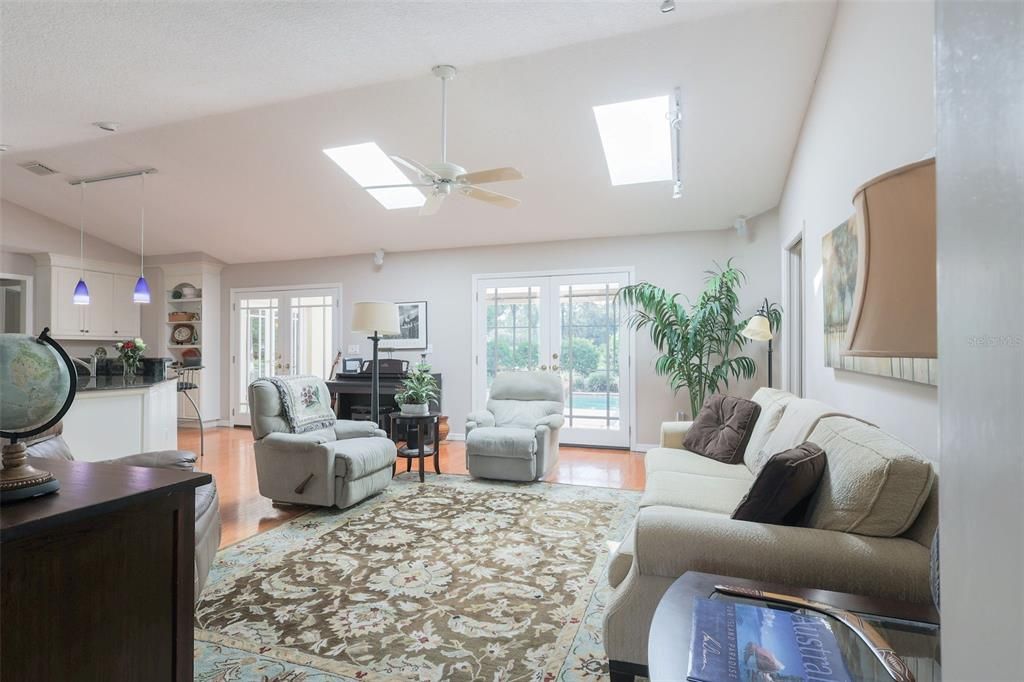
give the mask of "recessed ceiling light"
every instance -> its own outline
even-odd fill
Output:
[[[660,12],[664,14],[665,13],[670,13],[676,9],[675,0],[663,0],[660,5]]]
[[[612,185],[621,185],[671,180],[673,176],[672,171],[671,130],[669,118],[670,99],[667,95],[593,107],[594,113],[603,147]]]
[[[10,147],[9,145],[4,144],[0,144],[0,153],[4,152],[9,151]]]
[[[324,149],[323,152],[362,187],[386,185],[408,185],[409,179],[381,149],[376,143],[369,142],[360,144]],[[414,187],[397,187],[391,188],[367,190],[387,210],[422,206],[426,200],[424,194]]]
[[[117,132],[120,126],[120,122],[108,121],[99,121],[92,124],[96,127],[107,132]]]

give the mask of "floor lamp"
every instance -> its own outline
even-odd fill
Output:
[[[387,302],[372,301],[354,303],[352,326],[352,332],[371,334],[367,337],[373,345],[371,372],[371,419],[375,422],[379,422],[379,387],[378,344],[383,336],[396,335],[400,332],[398,312],[398,308],[395,303]]]
[[[771,330],[771,325],[769,317],[770,306],[766,298],[761,309],[751,318],[741,333],[746,338],[757,341],[768,341],[768,387],[772,388],[772,357],[773,353],[772,344],[773,334]]]

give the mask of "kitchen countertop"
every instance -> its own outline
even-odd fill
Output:
[[[137,376],[133,377],[128,381],[121,375],[90,377],[79,376],[77,392],[129,390],[149,388],[170,381],[177,381],[177,376],[171,376],[160,379],[155,379],[151,377]]]

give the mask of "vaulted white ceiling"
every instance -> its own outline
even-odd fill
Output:
[[[535,3],[3,3],[3,124],[0,141],[13,146],[2,158],[2,197],[70,225],[78,224],[78,192],[66,178],[153,165],[160,173],[147,179],[147,252],[203,251],[231,263],[389,250],[403,250],[727,227],[737,215],[754,215],[777,204],[828,33],[833,3],[680,3],[675,15],[660,16],[656,2],[565,2]],[[491,186],[523,199],[522,207],[507,210],[457,198],[436,216],[420,219],[414,210],[385,211],[321,152],[330,147],[374,140],[386,151],[432,162],[438,155],[438,85],[428,68],[436,62],[454,62],[462,71],[449,88],[449,159],[471,170],[514,164],[528,176],[525,181]],[[684,197],[673,201],[669,183],[611,187],[591,106],[667,93],[678,84],[683,91]],[[138,180],[123,180],[88,187],[86,231],[129,249],[137,243]],[[31,159],[46,163],[63,175],[39,178],[16,166]],[[95,120],[122,120],[122,132],[106,135],[88,125]]]

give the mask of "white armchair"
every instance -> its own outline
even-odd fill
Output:
[[[564,394],[561,379],[557,374],[542,372],[510,372],[498,374],[493,383],[486,410],[472,412],[467,416],[466,431],[466,458],[468,471],[475,477],[519,481],[531,481],[543,478],[557,463],[559,431],[564,422]]]

